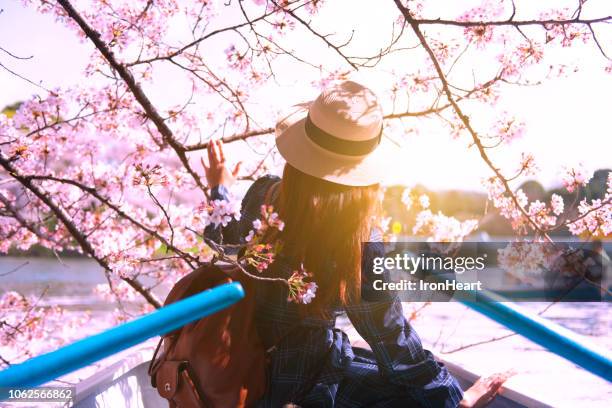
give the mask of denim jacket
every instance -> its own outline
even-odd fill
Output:
[[[297,305],[287,301],[287,289],[284,285],[261,281],[257,288],[256,325],[266,348],[275,345],[276,351],[271,355],[270,389],[262,406],[279,407],[290,400],[315,374],[317,386],[310,393],[318,393],[319,406],[333,407],[338,383],[343,379],[345,371],[350,367],[355,355],[347,334],[335,327],[336,318],[344,312],[357,331],[370,346],[380,375],[391,385],[402,388],[420,405],[426,407],[456,407],[463,396],[461,388],[443,365],[435,360],[430,352],[423,349],[420,339],[403,314],[402,304],[397,297],[388,293],[362,293],[362,299],[359,303],[329,309],[329,318],[311,317],[300,317]],[[210,238],[228,244],[245,244],[244,238],[252,228],[253,221],[258,218],[268,188],[280,179],[275,176],[264,176],[256,181],[248,190],[242,202],[240,221],[233,220],[225,227],[209,227],[204,233]],[[372,270],[374,257],[385,256],[382,242],[366,245],[362,257],[362,280],[374,279]],[[279,261],[272,264],[275,276],[289,277],[292,271],[290,267]],[[212,189],[212,199],[228,199],[228,192],[225,187],[219,186]],[[283,338],[279,344],[274,344],[279,338]],[[290,329],[292,334],[283,336]]]

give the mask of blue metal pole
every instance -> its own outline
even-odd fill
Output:
[[[475,299],[470,300],[460,299],[463,304],[501,324],[558,355],[609,381],[612,381],[612,360],[610,352],[596,345],[572,331],[546,319],[523,310],[513,303],[509,302],[505,299],[486,291],[470,293]]]
[[[16,364],[0,372],[0,388],[21,387],[32,387],[40,385],[142,342],[152,337],[170,332],[186,324],[221,310],[235,303],[244,297],[244,292],[241,284],[233,282],[219,286],[169,305],[147,315],[100,333],[75,342],[59,349],[30,359],[20,364]],[[7,397],[0,394],[0,400]]]

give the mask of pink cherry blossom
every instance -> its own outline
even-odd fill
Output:
[[[535,139],[506,96],[558,76],[569,78],[584,64],[566,57],[578,48],[607,74],[612,73],[612,65],[597,52],[611,42],[601,23],[536,24],[520,28],[506,23],[512,14],[512,3],[490,0],[441,12],[433,3],[417,0],[402,1],[411,17],[430,21],[419,23],[425,42],[418,41],[400,8],[386,21],[398,39],[377,43],[370,23],[344,31],[327,15],[331,2],[316,1],[300,2],[254,0],[247,2],[116,0],[71,2],[94,33],[88,36],[57,1],[23,0],[24,5],[52,18],[81,41],[91,55],[80,73],[60,87],[45,83],[12,112],[0,115],[0,253],[28,250],[38,246],[55,252],[73,251],[96,260],[110,281],[95,291],[112,303],[127,300],[137,304],[135,314],[150,311],[157,302],[141,297],[151,287],[173,283],[199,265],[222,255],[201,237],[207,225],[224,226],[240,218],[240,199],[212,200],[199,161],[206,141],[223,138],[247,153],[240,158],[228,150],[228,160],[246,159],[238,178],[251,180],[277,170],[282,162],[272,137],[277,111],[304,100],[333,83],[376,72],[371,85],[385,107],[384,137],[408,147],[413,135],[426,136],[429,128],[480,150],[490,211],[507,219],[518,236],[534,233],[539,236],[563,227],[581,238],[605,238],[612,234],[612,179],[603,197],[582,199],[574,206],[554,194],[549,202],[532,201],[518,188],[527,176],[537,179],[544,161],[527,150],[514,158],[508,145],[517,140],[523,147]],[[55,333],[76,329],[62,337],[73,338],[86,315],[72,323],[60,308],[34,308],[35,300],[10,291],[0,304],[14,305],[12,319],[23,318],[29,311],[34,318],[22,336],[0,328],[0,355],[15,357],[15,362],[61,344]],[[386,237],[394,240],[403,229],[433,241],[459,241],[475,231],[479,221],[432,212],[429,201],[407,188],[401,196],[403,217]],[[264,242],[263,238],[281,234],[284,224],[272,207],[263,207],[246,238],[246,257],[239,262],[262,273],[282,248],[282,242]],[[297,270],[288,282],[291,302],[310,303],[318,288],[307,271]],[[527,14],[519,3],[513,19],[531,18],[545,20],[573,19],[575,10],[534,3]],[[580,193],[591,177],[582,165],[570,161],[560,181],[568,191]],[[235,28],[230,14],[243,18],[241,4],[251,22]],[[463,27],[435,24],[438,17],[469,24]],[[113,315],[116,322],[131,318],[118,306]],[[390,224],[390,216],[383,213],[375,222]],[[40,191],[47,200],[41,200],[32,190]],[[525,254],[534,263],[538,254]],[[140,293],[129,282],[142,285]],[[443,85],[449,88],[452,105]],[[172,84],[166,84],[171,69]]]
[[[274,260],[276,253],[276,249],[273,245],[269,244],[256,244],[251,240],[244,255],[244,259],[246,260],[246,263],[254,267],[258,272],[262,272],[268,269]]]
[[[240,220],[241,212],[240,213],[241,205],[239,200],[233,198],[230,200],[213,200],[205,207],[208,209],[209,217],[209,222],[213,224],[216,227],[220,225],[227,226],[230,221],[234,220]]]
[[[289,285],[289,292],[288,301],[303,304],[309,304],[315,298],[318,287],[315,282],[307,282],[304,280],[312,276],[306,272],[301,267],[301,269],[294,271],[288,281]]]
[[[248,234],[245,238],[247,245],[244,257],[246,263],[256,268],[257,271],[262,272],[266,270],[274,260],[282,244],[278,242],[273,244],[261,242],[268,231],[275,230],[279,232],[284,229],[284,223],[279,217],[272,205],[261,205],[260,210],[261,218],[254,220],[252,224],[254,229],[250,230]]]
[[[430,202],[429,197],[425,194],[423,194],[419,196],[419,204],[421,207],[421,208],[425,209],[429,208]]]
[[[68,314],[63,308],[56,306],[43,307],[38,305],[42,297],[27,297],[15,291],[7,291],[0,296],[0,314],[2,321],[0,332],[0,353],[4,360],[15,363],[59,347],[82,336],[80,329],[89,323],[90,317],[88,313],[81,312]],[[4,365],[0,359],[0,368]]]
[[[519,173],[523,176],[529,176],[534,175],[538,172],[538,168],[535,162],[535,158],[533,154],[522,152],[521,155]]]
[[[407,188],[403,191],[401,198],[402,203],[405,205],[406,210],[410,210],[412,206],[413,203],[411,195],[411,189]]]
[[[413,228],[413,233],[428,236],[427,240],[433,242],[461,242],[465,237],[476,229],[478,225],[478,221],[473,219],[460,221],[453,217],[449,217],[439,212],[435,215],[429,210],[424,210],[417,213],[415,224]]]
[[[502,268],[516,277],[522,280],[528,281],[533,278],[540,275],[543,269],[549,266],[551,262],[559,256],[560,252],[553,245],[529,241],[517,241],[509,244],[504,248],[498,250],[498,262],[501,268]]]
[[[582,164],[575,167],[570,167],[565,169],[565,172],[562,176],[562,180],[563,184],[568,191],[569,192],[573,192],[577,188],[586,185],[591,178],[593,174],[588,173]]]
[[[514,118],[508,117],[506,113],[502,113],[501,117],[495,125],[493,129],[493,133],[495,136],[503,141],[508,143],[520,138],[524,135],[525,131],[525,124],[519,121]]]
[[[555,215],[560,215],[563,213],[564,209],[564,203],[563,198],[559,195],[554,193],[551,197],[551,206],[553,211]]]

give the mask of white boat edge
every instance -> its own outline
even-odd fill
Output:
[[[91,375],[75,384],[76,389],[74,402],[72,406],[79,408],[115,408],[119,407],[132,408],[168,408],[168,403],[158,395],[157,390],[151,386],[147,370],[154,348],[155,342],[150,341],[134,347],[119,355],[115,361],[97,370]],[[503,389],[496,399],[490,403],[489,407],[494,408],[519,407],[540,408],[548,408],[552,406],[509,387]],[[472,384],[480,376],[468,370],[444,359],[436,356],[439,361],[443,362],[464,388]]]

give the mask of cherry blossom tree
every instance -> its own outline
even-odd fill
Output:
[[[141,298],[149,305],[144,311],[161,306],[152,289],[162,282],[171,283],[210,260],[236,261],[225,254],[223,247],[201,236],[207,224],[224,224],[239,214],[239,201],[213,201],[197,162],[211,140],[222,139],[226,145],[241,145],[243,166],[238,178],[249,181],[269,171],[280,159],[274,147],[275,114],[284,101],[267,100],[268,106],[262,106],[262,97],[305,72],[313,92],[331,82],[383,69],[393,74],[381,89],[376,89],[385,105],[385,136],[401,146],[406,135],[422,120],[438,121],[451,138],[468,140],[490,171],[484,182],[492,205],[511,222],[518,235],[533,235],[539,240],[550,240],[550,233],[564,228],[582,237],[609,237],[612,232],[612,175],[608,179],[605,197],[566,204],[558,194],[550,202],[532,201],[513,183],[537,172],[537,158],[525,151],[512,169],[497,166],[491,152],[502,150],[516,139],[528,136],[521,118],[497,106],[507,89],[524,87],[570,75],[581,67],[558,57],[565,49],[586,48],[608,74],[612,73],[610,15],[593,15],[586,0],[577,0],[565,8],[540,6],[524,12],[517,0],[484,0],[453,15],[438,9],[435,2],[388,0],[386,5],[393,8],[393,16],[383,27],[391,34],[385,42],[362,48],[359,43],[377,26],[358,26],[349,32],[335,32],[326,13],[327,2],[319,0],[236,0],[222,1],[133,0],[75,1],[67,0],[23,0],[24,4],[53,17],[91,47],[91,58],[78,85],[67,88],[41,89],[10,115],[0,115],[0,252],[39,245],[54,251],[75,250],[95,260],[104,271],[108,284],[98,292],[115,300]],[[413,232],[439,241],[458,241],[478,227],[478,220],[460,220],[430,210],[428,198],[405,192],[402,202],[416,210]],[[254,228],[247,264],[263,270],[273,258],[273,248],[257,243],[261,228],[282,228],[269,209],[262,209],[262,218]],[[310,302],[316,290],[316,283],[304,281],[307,271],[296,271],[289,281],[296,301]],[[570,164],[562,181],[569,192],[577,191],[591,179],[579,163]],[[35,302],[8,291],[0,302],[0,308],[23,308],[22,318],[35,309]],[[23,341],[23,331],[14,330],[18,322],[2,321],[3,343]],[[177,91],[166,98],[152,97],[154,86],[170,78],[176,81]],[[49,330],[42,315],[27,325],[29,331]],[[489,122],[477,118],[484,109],[495,112]],[[19,51],[1,48],[7,58],[20,58]],[[34,81],[12,71],[16,80]],[[474,71],[467,82],[465,72]]]

